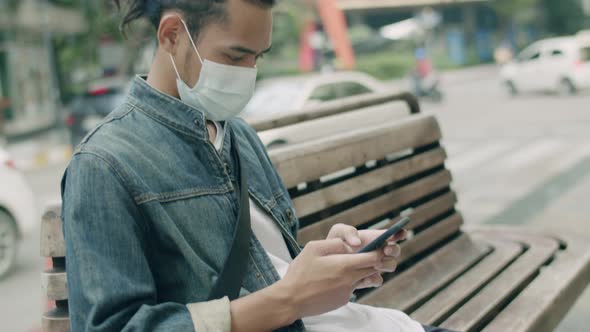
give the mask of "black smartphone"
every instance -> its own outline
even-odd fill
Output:
[[[387,240],[387,239],[401,231],[411,220],[407,216],[402,218],[402,219],[392,226],[384,233],[365,247],[361,249],[358,253],[365,253],[373,251],[378,249],[384,246]]]

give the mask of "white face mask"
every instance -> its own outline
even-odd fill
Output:
[[[216,63],[208,60],[203,61],[198,51],[185,22],[181,20],[183,24],[195,51],[202,65],[199,79],[195,86],[191,88],[181,79],[172,55],[170,55],[174,69],[177,75],[177,86],[180,98],[184,102],[204,112],[206,118],[210,120],[219,121],[225,121],[236,116],[243,110],[250,100],[254,92],[257,74],[257,69],[237,66],[233,66]]]

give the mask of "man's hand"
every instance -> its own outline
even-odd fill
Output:
[[[379,271],[362,280],[356,285],[356,289],[382,286],[383,281],[381,272],[394,272],[397,266],[397,259],[401,252],[401,248],[395,243],[404,239],[407,235],[405,230],[394,235],[387,240],[387,245],[382,248],[383,258],[378,267]],[[367,245],[387,230],[358,230],[352,226],[344,224],[336,224],[331,229],[326,239],[342,239],[347,245],[351,247],[351,251],[355,252]]]
[[[362,280],[374,274],[383,259],[383,253],[379,251],[359,254],[353,254],[350,247],[341,239],[336,238],[328,240],[312,241],[306,244],[303,250],[290,265],[286,275],[276,284],[283,289],[282,293],[287,294],[297,318],[319,315],[334,310],[348,303],[350,296]]]

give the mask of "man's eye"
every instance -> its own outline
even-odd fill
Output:
[[[243,59],[243,57],[239,56],[238,57],[227,54],[226,53],[227,58],[231,61],[236,62],[242,61]]]

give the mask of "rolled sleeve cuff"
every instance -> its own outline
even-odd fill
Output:
[[[231,321],[230,302],[228,296],[221,299],[199,303],[186,304],[190,313],[194,326],[196,332],[231,332]]]

